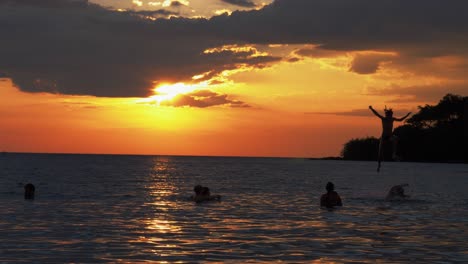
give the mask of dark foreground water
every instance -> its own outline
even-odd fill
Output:
[[[468,165],[448,164],[384,163],[381,173],[377,174],[375,162],[314,161],[299,159],[228,158],[132,156],[0,154],[0,262],[50,263],[77,262],[178,262],[183,263],[210,262],[290,262],[429,263],[468,263]],[[327,181],[333,181],[343,200],[344,208],[332,211],[319,209],[318,202]],[[222,201],[197,204],[187,200],[196,184],[209,186],[213,194],[222,194]],[[391,185],[407,183],[411,199],[404,202],[385,202],[383,199]],[[30,201],[23,200],[23,185],[28,182],[36,184],[36,200]]]

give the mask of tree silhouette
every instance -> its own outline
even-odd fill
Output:
[[[343,148],[341,152],[341,156],[346,160],[376,160],[378,155],[379,139],[372,137],[368,137],[366,138],[358,139],[353,139],[346,143]]]
[[[452,94],[446,94],[437,105],[431,105],[419,106],[419,111],[405,122],[406,124],[395,129],[394,133],[399,139],[398,148],[399,156],[406,161],[450,162],[468,162],[468,97],[464,97]],[[376,160],[377,152],[373,147],[376,141],[379,141],[375,138],[364,138],[362,139],[353,139],[345,144],[342,151],[342,155],[344,159],[357,160]],[[384,159],[388,160],[388,154],[386,154]]]

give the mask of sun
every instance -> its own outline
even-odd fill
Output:
[[[150,96],[150,97],[139,100],[139,102],[155,103],[159,106],[162,102],[166,101],[170,101],[179,95],[186,94],[198,90],[206,89],[208,85],[207,81],[195,84],[187,84],[180,82],[181,83],[167,84],[163,84],[158,86],[153,89],[155,95]]]

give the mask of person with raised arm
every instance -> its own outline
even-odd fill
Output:
[[[412,113],[410,112],[401,118],[397,118],[393,117],[393,113],[392,109],[384,108],[385,116],[380,115],[376,110],[375,111],[371,105],[369,108],[375,115],[381,119],[382,125],[382,132],[379,145],[378,156],[378,165],[377,172],[380,172],[381,162],[383,158],[383,144],[388,141],[391,141],[393,144],[393,152],[392,157],[394,160],[398,160],[397,154],[397,143],[398,139],[393,133],[393,121],[403,121]]]

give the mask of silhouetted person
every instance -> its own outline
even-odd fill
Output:
[[[323,207],[332,208],[335,206],[342,206],[342,202],[340,197],[336,191],[334,191],[334,184],[330,182],[328,182],[326,186],[327,193],[326,193],[321,196],[320,202],[320,206]]]
[[[194,188],[195,195],[191,197],[192,199],[193,200],[198,203],[205,201],[220,200],[222,196],[218,195],[211,195],[210,191],[208,187],[204,187],[200,185],[196,185]]]
[[[378,112],[374,110],[372,106],[369,106],[369,108],[375,115],[381,119],[382,123],[382,134],[380,140],[378,154],[378,166],[377,171],[380,172],[381,162],[383,159],[383,146],[384,142],[391,141],[393,144],[393,150],[392,159],[397,160],[398,158],[396,154],[397,146],[397,142],[398,138],[393,134],[393,121],[402,121],[406,119],[411,113],[411,112],[401,118],[394,118],[392,109],[384,109],[385,116],[381,116]]]
[[[33,184],[29,183],[24,186],[25,193],[24,191],[24,198],[27,199],[34,199],[35,187]]]
[[[410,197],[404,193],[405,191],[403,187],[405,187],[409,185],[407,184],[400,184],[402,185],[397,185],[392,187],[389,191],[385,199],[387,201],[396,200],[400,200]]]

